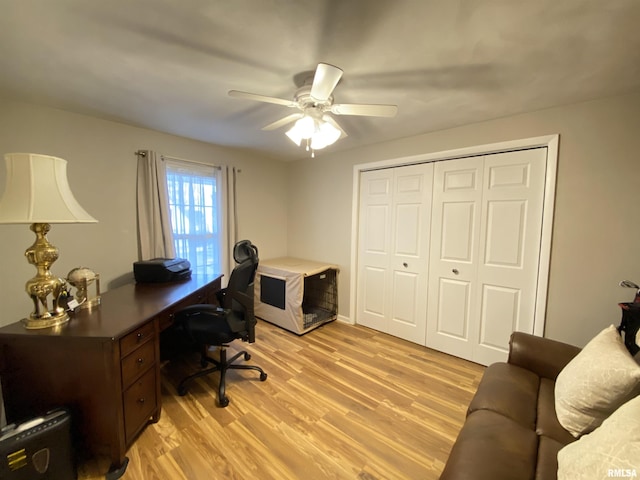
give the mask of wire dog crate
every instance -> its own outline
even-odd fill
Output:
[[[337,280],[338,268],[332,265],[289,257],[263,261],[259,264],[254,284],[255,306],[255,316],[300,335],[337,318]]]

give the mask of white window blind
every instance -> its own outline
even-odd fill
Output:
[[[166,171],[171,224],[177,257],[188,259],[194,274],[210,274],[223,271],[221,258],[222,244],[222,234],[221,177],[219,168],[192,163],[166,160]]]

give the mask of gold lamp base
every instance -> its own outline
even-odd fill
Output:
[[[36,329],[47,328],[61,325],[69,321],[69,316],[61,304],[61,299],[65,289],[65,281],[52,275],[49,268],[58,258],[59,252],[57,248],[49,243],[46,236],[50,229],[50,223],[33,223],[30,228],[36,234],[36,240],[25,252],[28,262],[37,267],[37,274],[26,283],[26,291],[34,305],[34,310],[29,317],[21,320],[26,329]]]
[[[66,312],[64,312],[60,315],[52,316],[45,318],[33,318],[31,317],[22,319],[23,326],[28,329],[40,329],[54,327],[62,325],[68,322],[70,318]]]

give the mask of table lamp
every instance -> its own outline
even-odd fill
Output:
[[[11,153],[5,155],[6,179],[4,194],[0,200],[0,224],[31,224],[30,229],[36,234],[36,240],[25,252],[28,262],[36,267],[38,273],[26,283],[26,291],[34,305],[34,311],[22,321],[26,329],[37,329],[62,325],[68,321],[69,317],[62,302],[62,297],[65,287],[65,281],[53,275],[49,267],[58,259],[59,253],[57,248],[49,243],[46,236],[52,223],[96,223],[97,221],[86,212],[75,199],[70,189],[66,175],[67,161],[53,156],[27,153]]]

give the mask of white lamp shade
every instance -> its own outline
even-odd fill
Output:
[[[299,146],[303,140],[311,139],[317,130],[317,120],[309,116],[306,115],[296,121],[294,125],[286,134],[291,140]]]
[[[296,127],[295,124],[291,129],[286,132],[287,137],[291,139],[297,146],[301,146],[300,145],[302,141],[302,138],[299,131]]]
[[[302,139],[310,139],[314,134],[317,130],[317,122],[314,118],[305,115],[300,119],[296,122],[295,127],[298,131]]]
[[[11,153],[5,155],[6,173],[6,180],[4,193],[0,202],[0,223],[4,224],[57,223],[93,223],[98,222],[80,206],[71,192],[66,175],[67,161],[53,156],[25,153]]]
[[[341,131],[336,128],[332,124],[325,121],[320,126],[317,132],[313,135],[311,143],[311,148],[315,150],[321,149],[336,142],[341,136]]]
[[[310,116],[305,113],[286,134],[296,145],[300,146],[303,140],[307,140],[307,149],[317,150],[322,149],[334,143],[345,134],[333,119],[329,116],[325,114],[322,118],[315,116]]]

